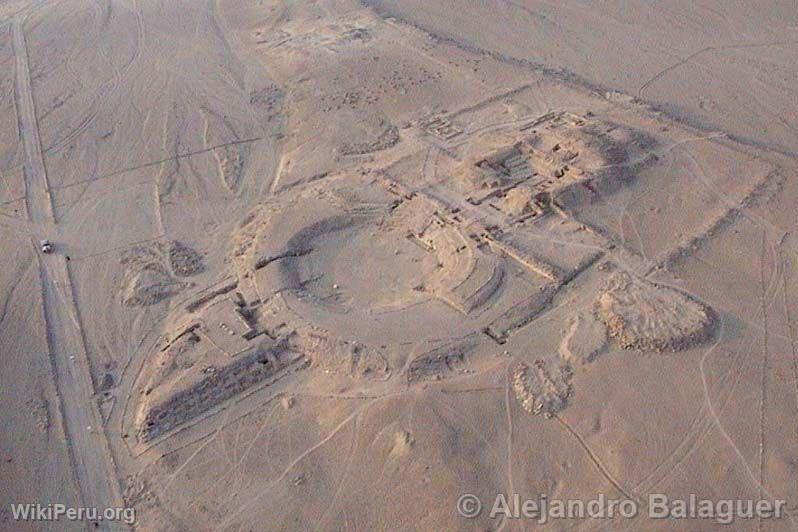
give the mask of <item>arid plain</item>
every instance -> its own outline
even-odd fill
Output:
[[[798,175],[798,10],[792,1],[745,6],[719,2],[593,2],[414,0],[232,1],[67,0],[0,2],[0,530],[475,530],[784,531],[798,529]],[[458,515],[458,497],[473,493],[487,505],[501,492],[530,499],[632,499],[643,509],[636,518],[551,520],[544,528],[529,520]],[[727,526],[708,519],[650,520],[643,511],[652,492],[678,498],[785,500],[785,515],[778,519],[746,518]],[[39,502],[98,508],[134,507],[137,523],[14,521],[11,504]]]

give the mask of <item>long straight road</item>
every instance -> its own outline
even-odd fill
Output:
[[[54,213],[50,197],[45,166],[43,159],[33,96],[29,65],[22,20],[17,18],[12,23],[15,60],[15,99],[19,133],[25,152],[24,170],[26,189],[26,200],[28,215],[32,222],[39,224],[51,224],[55,223]]]
[[[66,260],[57,253],[39,256],[43,306],[48,346],[54,370],[54,377],[61,403],[70,454],[77,482],[80,488],[83,506],[98,509],[121,507],[122,501],[113,459],[103,428],[102,419],[94,392],[83,335]],[[44,236],[55,230],[56,222],[41,145],[31,82],[22,18],[16,18],[12,24],[14,49],[16,62],[15,93],[19,130],[25,153],[24,169],[28,215],[34,229]],[[110,531],[124,526],[118,523],[100,522],[97,528]]]

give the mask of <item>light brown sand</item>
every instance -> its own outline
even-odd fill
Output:
[[[786,499],[788,517],[737,522],[734,530],[792,530],[798,517],[798,357],[796,350],[796,109],[798,23],[793,3],[573,3],[514,1],[321,0],[317,1],[6,1],[0,10],[0,258],[0,530],[82,530],[85,523],[15,523],[9,505],[20,502],[136,507],[138,530],[527,530],[526,521],[458,517],[455,502],[471,492],[488,504],[499,493],[566,498],[646,498],[649,493],[716,498]],[[652,521],[642,516],[630,521],[560,520],[550,530],[729,530],[713,521]],[[43,237],[54,243],[52,255],[38,250]]]

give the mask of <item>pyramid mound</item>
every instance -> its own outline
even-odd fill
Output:
[[[705,342],[712,336],[717,319],[715,313],[712,309],[680,291],[635,277],[625,272],[617,272],[611,277],[606,290],[599,298],[598,303],[599,316],[607,327],[608,333],[622,348],[649,351],[678,351],[687,349]]]

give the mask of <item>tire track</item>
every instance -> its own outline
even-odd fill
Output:
[[[99,89],[95,98],[89,109],[88,114],[66,135],[45,148],[42,152],[49,153],[56,152],[66,146],[81,134],[85,132],[98,116],[113,95],[119,88],[141,56],[144,37],[144,27],[141,12],[136,2],[131,0],[131,8],[136,19],[137,36],[135,50],[130,59],[122,68],[117,70],[112,81]]]
[[[765,463],[764,459],[767,391],[768,360],[769,356],[768,349],[768,315],[767,311],[768,307],[765,279],[765,274],[767,250],[767,232],[763,229],[762,234],[760,258],[760,279],[761,295],[760,299],[763,328],[763,350],[761,370],[761,396],[759,408],[759,448],[758,455],[759,483],[758,496],[760,500],[762,499],[765,480]],[[763,524],[761,514],[758,517],[758,530],[761,532]]]
[[[69,453],[83,506],[97,508],[100,512],[106,508],[122,507],[122,499],[115,466],[104,430],[101,413],[95,399],[89,361],[66,260],[63,255],[38,256],[47,344],[60,404]],[[20,16],[13,21],[13,38],[16,61],[15,96],[19,126],[25,153],[25,166],[26,199],[30,220],[41,230],[51,230],[56,223],[41,146],[32,89],[23,25],[25,18]],[[94,523],[96,529],[111,530],[112,524],[98,521]]]
[[[795,388],[796,406],[798,412],[798,348],[796,344],[796,336],[794,322],[789,307],[787,293],[787,263],[780,250],[779,251],[782,263],[782,287],[783,305],[785,317],[787,324],[788,333],[791,350],[793,366],[793,375]]]

